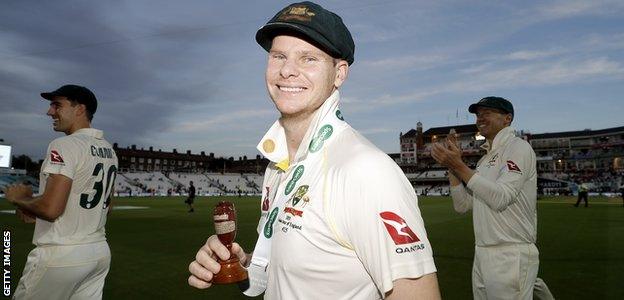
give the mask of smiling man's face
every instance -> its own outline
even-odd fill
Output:
[[[492,108],[484,107],[478,107],[475,114],[476,116],[476,124],[479,131],[482,136],[486,137],[487,140],[492,141],[498,132],[504,128],[510,125],[512,120],[512,114],[504,112],[500,110]]]
[[[282,117],[305,117],[314,113],[333,92],[342,85],[348,70],[348,65],[346,61],[333,58],[322,50],[302,39],[293,36],[279,35],[274,38],[269,52],[266,73],[266,83],[268,91]]]

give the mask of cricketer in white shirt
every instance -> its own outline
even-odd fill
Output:
[[[110,259],[110,252],[105,235],[105,227],[110,198],[118,164],[117,157],[110,143],[105,140],[101,130],[90,128],[82,128],[67,136],[58,138],[50,143],[40,174],[40,192],[45,190],[48,177],[52,174],[61,174],[72,180],[71,189],[64,212],[52,222],[37,217],[33,241],[37,247],[29,253],[24,271],[14,295],[15,299],[101,299],[104,281],[109,269]]]
[[[394,280],[401,278],[417,278],[436,271],[431,246],[428,240],[414,190],[400,168],[385,154],[368,141],[345,122],[338,107],[339,95],[337,90],[321,107],[309,128],[293,161],[289,162],[284,130],[276,121],[258,145],[258,149],[271,161],[266,171],[263,187],[262,217],[258,227],[260,238],[270,239],[267,299],[379,299],[392,289]],[[258,253],[258,243],[253,256]]]

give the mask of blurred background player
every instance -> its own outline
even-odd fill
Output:
[[[578,184],[578,191],[577,202],[573,205],[576,207],[578,207],[582,200],[583,201],[585,202],[585,207],[588,207],[588,189],[586,184],[581,182],[582,183]]]
[[[193,184],[193,181],[190,181],[188,191],[188,197],[185,201],[186,205],[187,203],[189,207],[189,213],[192,212],[194,212],[194,208],[193,205],[195,197],[196,190]]]
[[[506,99],[499,97],[487,97],[469,106],[469,112],[476,114],[476,124],[480,133],[487,140],[483,146],[487,151],[486,155],[479,160],[476,170],[471,169],[462,161],[462,151],[457,144],[455,134],[450,134],[446,141],[433,144],[432,156],[438,163],[449,168],[449,178],[454,209],[461,214],[473,209],[473,223],[476,243],[472,277],[474,299],[533,299],[534,291],[539,299],[553,299],[543,280],[537,278],[539,263],[539,253],[535,245],[537,234],[537,211],[536,207],[537,177],[535,153],[527,142],[515,136],[514,129],[510,126],[514,117],[513,105]]]
[[[97,100],[94,94],[87,88],[75,85],[65,85],[50,93],[41,93],[42,97],[50,101],[50,105],[47,115],[53,119],[53,129],[66,135],[52,141],[49,145],[40,173],[40,191],[44,192],[38,196],[33,196],[31,188],[25,185],[13,185],[6,188],[6,198],[17,207],[18,214],[22,220],[31,221],[36,218],[33,242],[36,246],[29,254],[22,276],[15,291],[14,299],[101,299],[104,282],[110,266],[110,250],[105,238],[105,225],[118,164],[117,158],[110,143],[105,140],[102,131],[91,127],[91,120],[97,108]]]
[[[258,225],[259,236],[251,258],[235,243],[231,250],[248,266],[251,288],[244,291],[246,295],[258,295],[265,291],[265,299],[406,299],[411,298],[440,299],[431,246],[427,238],[414,190],[400,168],[385,154],[364,138],[346,123],[339,108],[340,95],[338,90],[346,80],[350,64],[354,61],[355,46],[350,33],[339,16],[310,1],[289,5],[276,14],[267,24],[258,30],[255,40],[269,53],[265,79],[270,96],[281,115],[258,144],[259,151],[271,161],[265,172],[262,199],[268,199],[270,204],[261,206],[262,216]],[[221,270],[215,256],[228,260],[230,253],[213,234],[198,252],[195,260],[189,266],[189,284],[199,288],[209,288],[214,274]]]

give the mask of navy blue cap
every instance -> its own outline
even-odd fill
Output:
[[[489,96],[481,99],[476,103],[470,105],[468,109],[470,113],[476,113],[478,107],[486,107],[491,108],[498,109],[507,113],[514,115],[514,109],[512,103],[505,98],[493,96]]]
[[[85,105],[87,110],[93,115],[97,109],[97,100],[93,92],[87,88],[83,86],[68,84],[70,85],[65,85],[52,92],[45,92],[40,94],[43,98],[51,101],[55,97],[65,97],[72,101]]]
[[[346,60],[350,66],[354,61],[355,45],[352,36],[340,17],[334,13],[312,2],[306,1],[304,2],[294,3],[283,9],[258,30],[255,37],[257,42],[267,51],[270,51],[272,43],[274,37],[281,34],[290,35],[294,34],[301,37],[322,49],[332,57]]]

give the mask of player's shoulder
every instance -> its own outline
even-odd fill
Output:
[[[80,141],[74,136],[70,135],[66,135],[61,137],[56,138],[50,142],[50,146],[53,147],[72,147],[76,145]]]
[[[533,149],[529,143],[529,142],[522,138],[521,137],[513,136],[510,140],[508,147],[512,152],[520,152],[533,153]]]
[[[340,134],[336,138],[326,149],[330,168],[341,171],[346,174],[363,174],[357,172],[375,170],[379,173],[394,171],[394,168],[398,167],[391,158],[353,128],[349,127]]]

